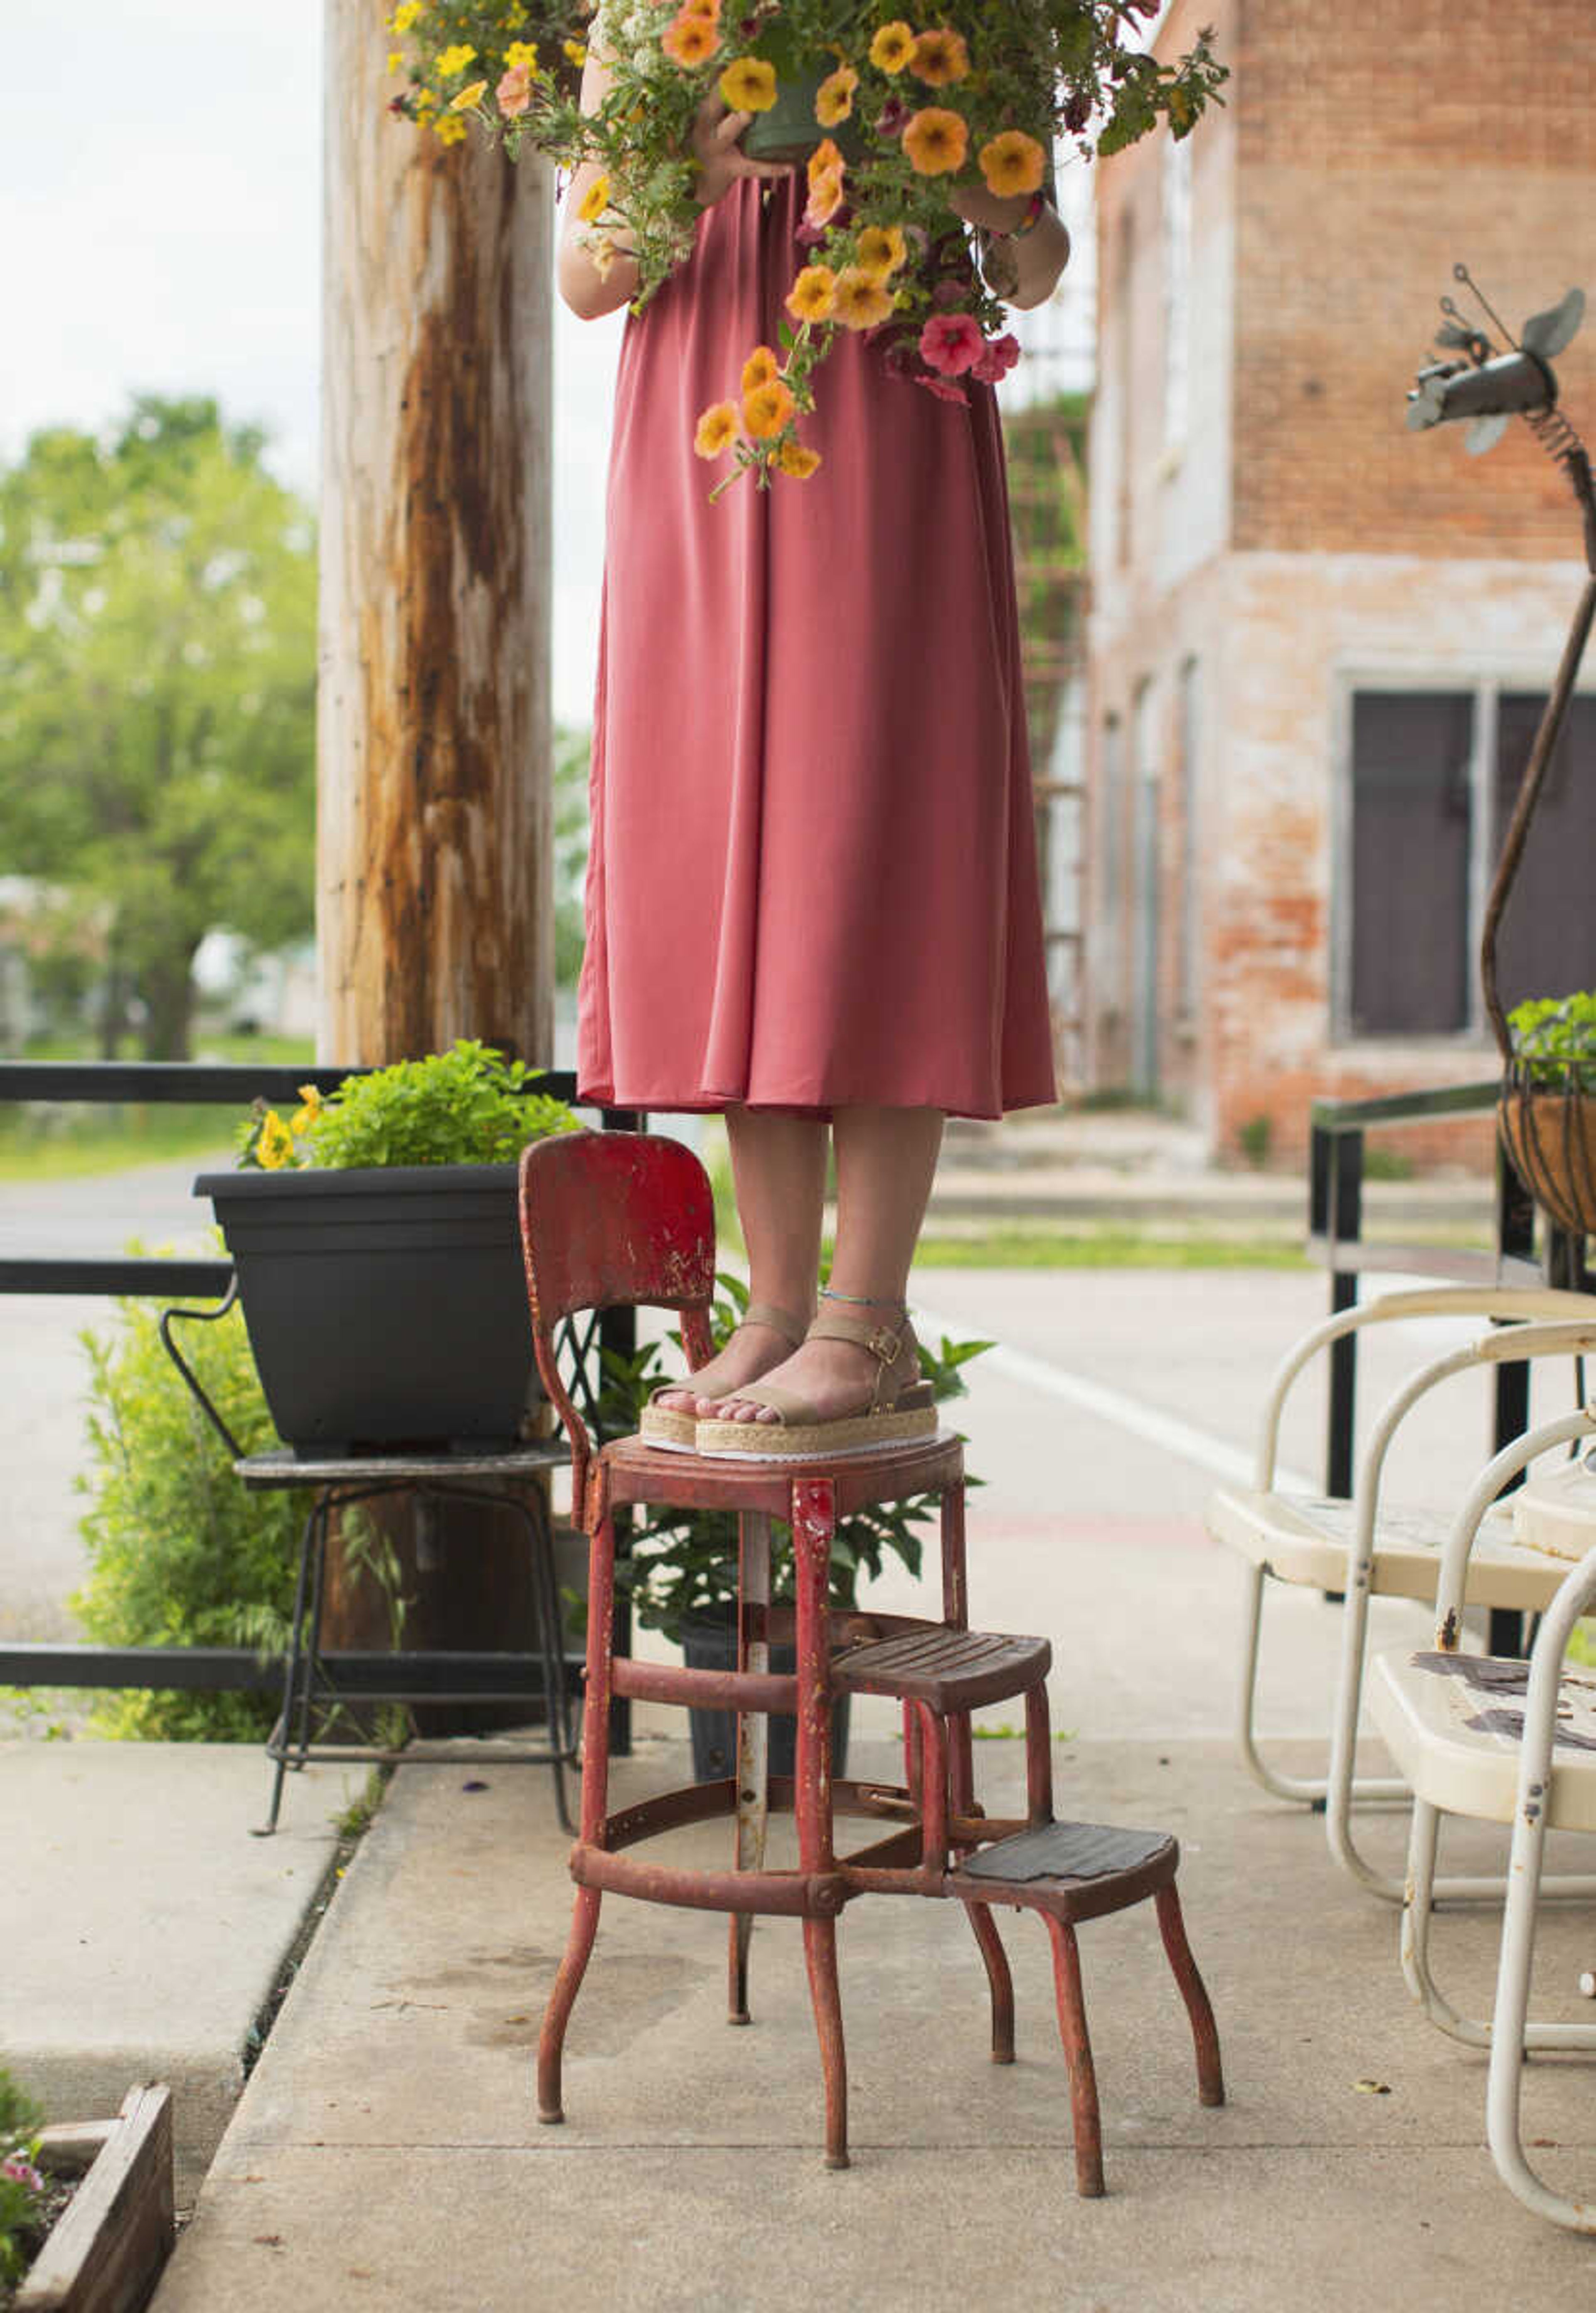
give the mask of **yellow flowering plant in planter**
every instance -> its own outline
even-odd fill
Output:
[[[1019,359],[1019,343],[1006,329],[1003,272],[981,255],[949,195],[978,187],[1000,199],[1034,195],[1048,182],[1056,145],[1085,160],[1121,149],[1164,123],[1177,138],[1188,135],[1226,77],[1206,30],[1179,61],[1162,63],[1140,44],[1159,0],[987,0],[906,17],[890,0],[601,0],[528,5],[480,0],[401,0],[387,22],[399,47],[389,60],[408,83],[390,108],[450,143],[474,119],[514,155],[530,147],[566,167],[597,166],[580,210],[594,259],[604,269],[622,233],[638,270],[637,311],[691,252],[699,220],[692,127],[706,98],[752,117],[743,142],[750,152],[791,157],[806,171],[803,242],[775,347],[751,347],[741,377],[697,418],[693,447],[705,460],[733,460],[716,492],[737,476],[806,478],[820,462],[799,422],[814,409],[814,375],[842,331],[874,336],[899,373],[946,399],[965,400],[969,380],[995,383]],[[574,75],[592,40],[605,58],[609,85],[596,110],[583,112]]]

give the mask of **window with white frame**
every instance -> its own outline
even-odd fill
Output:
[[[1370,1036],[1479,1033],[1485,1025],[1478,961],[1486,893],[1545,703],[1545,694],[1483,681],[1468,688],[1358,690],[1351,699],[1347,827],[1342,858],[1346,893],[1339,1004],[1343,1033]],[[1596,695],[1574,698],[1497,936],[1498,980],[1506,1007],[1530,995],[1557,995],[1596,984]]]

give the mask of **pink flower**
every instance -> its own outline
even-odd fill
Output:
[[[517,117],[527,110],[531,100],[531,76],[528,67],[523,65],[512,67],[506,71],[497,84],[495,94],[501,114],[508,119]]]
[[[971,374],[983,383],[995,384],[1013,368],[1020,359],[1021,350],[1019,340],[1011,331],[987,342],[978,358],[972,365]]]
[[[917,374],[914,382],[944,400],[962,406],[968,406],[968,398],[962,387],[933,374]]]
[[[920,336],[918,350],[927,367],[946,377],[957,377],[970,369],[982,355],[985,342],[978,326],[970,314],[934,312],[927,319]]]
[[[43,2176],[21,2152],[13,2152],[0,2162],[0,2177],[20,2184],[34,2194],[42,2194],[46,2189]]]
[[[908,107],[899,96],[892,94],[887,98],[876,118],[874,124],[875,132],[883,138],[899,136],[910,115]]]

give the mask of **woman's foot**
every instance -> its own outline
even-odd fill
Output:
[[[867,1412],[874,1404],[889,1404],[921,1378],[917,1348],[902,1304],[855,1304],[847,1308],[848,1316],[874,1324],[883,1348],[896,1336],[897,1354],[885,1359],[860,1341],[811,1333],[785,1359],[744,1380],[759,1379],[804,1402],[816,1423],[841,1420]],[[783,1418],[775,1409],[738,1397],[733,1388],[711,1406],[699,1405],[700,1416],[750,1424],[775,1424]],[[822,1294],[824,1314],[839,1315],[842,1297]]]
[[[722,1396],[764,1377],[793,1355],[795,1347],[801,1345],[808,1321],[766,1305],[754,1304],[715,1358],[690,1376],[685,1385],[660,1393],[652,1402],[666,1411],[696,1419],[717,1406]]]

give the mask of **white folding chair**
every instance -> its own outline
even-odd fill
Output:
[[[1446,1543],[1437,1593],[1437,1644],[1434,1652],[1385,1651],[1375,1658],[1371,1697],[1376,1722],[1415,1793],[1402,1937],[1403,1974],[1431,2022],[1468,2045],[1488,2046],[1487,2135],[1494,2163],[1508,2187],[1531,2210],[1571,2229],[1596,2234],[1596,2202],[1571,2199],[1548,2187],[1527,2162],[1521,2133],[1521,2090],[1526,2049],[1596,2049],[1596,2024],[1530,2021],[1527,2002],[1539,1904],[1548,1893],[1596,1895],[1596,1877],[1541,1875],[1548,1828],[1596,1834],[1596,1672],[1566,1668],[1565,1657],[1575,1623],[1596,1601],[1596,1548],[1573,1569],[1550,1560],[1561,1579],[1528,1663],[1460,1654],[1458,1630],[1469,1553],[1482,1517],[1502,1486],[1540,1453],[1596,1432],[1595,1405],[1517,1439],[1483,1471]],[[1434,1983],[1428,1956],[1432,1906],[1444,1886],[1434,1871],[1442,1815],[1512,1824],[1513,1835],[1493,2016],[1488,2023],[1462,2016]]]
[[[1240,1728],[1243,1755],[1257,1781],[1277,1796],[1324,1807],[1331,1852],[1375,1893],[1399,1903],[1401,1884],[1364,1862],[1351,1838],[1348,1817],[1355,1801],[1407,1799],[1407,1785],[1389,1778],[1355,1778],[1353,1772],[1371,1595],[1433,1600],[1448,1521],[1443,1512],[1378,1511],[1380,1484],[1390,1443],[1402,1420],[1430,1391],[1458,1372],[1512,1357],[1575,1355],[1596,1347],[1596,1297],[1548,1288],[1441,1287],[1397,1292],[1323,1321],[1293,1347],[1274,1377],[1265,1406],[1253,1488],[1221,1487],[1210,1499],[1205,1520],[1213,1537],[1239,1552],[1248,1564]],[[1374,1428],[1353,1500],[1279,1492],[1275,1484],[1281,1418],[1290,1389],[1322,1350],[1366,1327],[1396,1320],[1461,1317],[1494,1320],[1493,1330],[1425,1366],[1388,1403]],[[1318,1779],[1283,1774],[1260,1755],[1255,1728],[1264,1587],[1269,1579],[1344,1595],[1342,1638],[1329,1772]],[[1549,1602],[1557,1579],[1542,1555],[1518,1546],[1504,1510],[1481,1541],[1469,1576],[1468,1604],[1537,1613]]]

